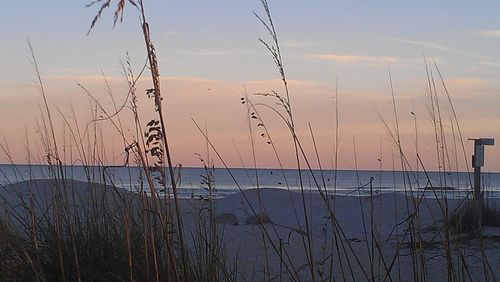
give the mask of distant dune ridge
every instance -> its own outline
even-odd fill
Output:
[[[238,273],[240,277],[253,277],[258,280],[264,279],[264,275],[277,278],[280,274],[288,278],[286,265],[292,266],[301,280],[307,280],[311,278],[304,246],[311,242],[315,270],[324,277],[329,266],[324,264],[326,256],[334,255],[333,275],[341,279],[342,268],[348,280],[362,281],[373,274],[377,280],[414,280],[411,259],[412,248],[423,248],[426,259],[426,273],[431,273],[430,281],[444,281],[448,279],[448,271],[443,248],[443,213],[437,200],[426,198],[421,199],[408,197],[402,194],[377,194],[373,196],[337,196],[327,195],[330,213],[322,195],[316,191],[304,191],[304,203],[300,192],[290,192],[285,189],[262,189],[249,190],[210,201],[206,199],[182,199],[180,203],[186,234],[193,234],[200,226],[200,218],[207,217],[209,205],[215,208],[214,215],[224,219],[217,223],[218,236],[224,247],[227,263],[237,258]],[[66,184],[52,179],[40,179],[11,184],[0,188],[0,209],[2,218],[10,220],[21,231],[30,221],[31,214],[25,211],[33,209],[38,216],[53,220],[53,198],[57,193],[66,194],[64,204],[69,212],[65,216],[79,215],[83,219],[95,206],[110,213],[109,221],[114,216],[119,217],[129,207],[141,209],[140,202],[142,198],[136,193],[119,188],[68,180]],[[461,249],[451,248],[456,265],[464,263],[458,258],[461,254],[468,266],[470,277],[477,281],[482,280],[484,270],[481,260],[480,239],[464,234],[460,243]],[[492,266],[500,266],[500,227],[484,227],[483,235],[484,254]],[[407,235],[409,223],[418,220],[421,242],[411,242]],[[335,216],[335,231],[342,245],[338,254],[333,239],[331,215]],[[460,204],[460,200],[447,199],[449,213]],[[489,275],[500,280],[500,271],[494,267]],[[194,236],[187,236],[189,249],[193,247]],[[418,205],[418,218],[409,217],[415,213],[414,204]],[[308,216],[309,231],[307,233],[304,214]],[[139,216],[140,210],[136,210],[130,213]],[[265,265],[265,252],[268,257],[268,266]],[[498,199],[493,199],[492,205],[498,204]],[[372,250],[372,242],[377,245]],[[249,224],[249,218],[255,221]]]

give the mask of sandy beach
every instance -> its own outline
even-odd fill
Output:
[[[193,252],[195,234],[206,227],[210,213],[208,208],[213,206],[218,239],[223,247],[225,264],[238,266],[238,280],[260,281],[265,280],[282,281],[340,280],[355,281],[410,281],[417,280],[434,281],[459,280],[485,281],[485,272],[489,279],[500,279],[500,272],[496,266],[500,265],[500,228],[484,227],[481,237],[471,233],[445,233],[443,221],[443,205],[450,214],[463,201],[448,199],[446,202],[428,197],[422,198],[408,197],[402,194],[376,194],[370,197],[324,195],[316,191],[290,192],[285,189],[262,189],[248,190],[219,199],[210,201],[206,199],[181,199],[180,206],[188,249]],[[30,215],[25,208],[32,206],[39,216],[45,215],[50,218],[52,197],[57,191],[52,180],[35,180],[8,185],[0,189],[0,206],[2,217],[15,223],[20,232],[29,221]],[[85,214],[94,206],[100,204],[91,199],[98,198],[118,219],[123,211],[123,203],[128,202],[140,209],[138,194],[118,188],[106,188],[77,181],[70,181],[60,192],[67,194],[69,213]],[[488,205],[497,205],[496,201],[489,201]]]

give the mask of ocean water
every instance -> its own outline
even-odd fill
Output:
[[[217,197],[223,197],[230,194],[236,193],[240,190],[256,188],[275,188],[295,190],[318,190],[318,186],[329,194],[362,196],[381,193],[412,193],[432,197],[440,196],[449,197],[464,197],[471,193],[472,189],[473,177],[472,173],[462,172],[420,172],[383,171],[361,170],[357,171],[349,170],[315,170],[311,171],[305,170],[299,171],[295,169],[248,169],[236,168],[230,169],[216,168],[208,171],[214,188],[212,194]],[[114,168],[71,166],[64,166],[65,177],[83,181],[89,180],[101,183],[111,184],[134,191],[149,190],[140,168],[135,167],[122,167]],[[206,183],[207,173],[203,168],[184,168],[176,170],[176,177],[179,189],[179,195],[184,198],[197,197],[205,197],[209,194],[208,187]],[[51,177],[52,173],[48,165],[0,165],[0,186],[25,180]],[[500,173],[482,173],[483,190],[490,197],[500,197]],[[157,189],[162,190],[161,184],[156,183]],[[437,188],[432,191],[431,187]]]

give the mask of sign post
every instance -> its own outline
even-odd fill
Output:
[[[484,201],[483,196],[481,189],[481,169],[484,165],[484,145],[494,145],[494,138],[477,138],[475,139],[468,139],[470,140],[474,140],[474,154],[472,157],[472,166],[474,169],[474,204],[476,219],[476,226],[478,230],[481,229],[482,218],[483,202]]]

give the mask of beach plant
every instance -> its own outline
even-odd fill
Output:
[[[252,155],[251,176],[257,197],[257,202],[252,201],[227,164],[208,133],[193,119],[206,144],[206,155],[197,154],[203,168],[201,188],[208,192],[206,198],[190,200],[188,212],[179,197],[182,166],[173,163],[162,104],[167,95],[161,92],[159,65],[143,0],[96,0],[87,7],[98,7],[89,29],[89,34],[107,9],[115,3],[113,25],[123,20],[124,9],[128,5],[138,13],[147,59],[139,74],[135,74],[128,53],[122,66],[128,86],[124,102],[117,102],[105,75],[106,92],[113,104],[110,111],[82,84],[77,85],[89,101],[90,122],[82,122],[73,107],[69,117],[58,107],[50,104],[32,45],[28,43],[42,100],[38,125],[41,150],[34,152],[27,146],[28,165],[39,154],[47,165],[44,199],[36,198],[33,193],[41,182],[31,179],[22,179],[31,192],[26,198],[20,198],[19,205],[7,207],[10,212],[6,218],[0,217],[0,280],[63,281],[239,281],[243,280],[288,281],[337,281],[366,280],[372,281],[433,280],[432,262],[441,260],[448,281],[495,280],[495,269],[487,254],[486,237],[474,228],[475,215],[470,194],[459,200],[447,198],[450,194],[441,188],[456,185],[460,161],[467,164],[466,150],[459,121],[448,89],[436,63],[426,67],[429,120],[431,124],[435,152],[433,160],[423,160],[420,155],[418,122],[420,115],[414,108],[410,116],[414,125],[415,150],[408,150],[401,132],[401,115],[391,72],[389,76],[392,116],[388,118],[378,114],[392,143],[394,187],[398,176],[402,178],[404,193],[393,190],[394,214],[393,230],[385,239],[381,233],[383,196],[378,193],[374,176],[365,181],[360,178],[357,162],[356,142],[353,137],[354,172],[357,184],[346,196],[336,193],[340,155],[339,94],[336,88],[334,103],[333,150],[332,171],[327,170],[319,153],[313,124],[307,123],[313,155],[306,154],[307,138],[299,136],[292,96],[278,37],[268,1],[260,0],[264,14],[253,13],[267,32],[268,39],[258,39],[274,61],[281,83],[281,90],[270,90],[240,97],[246,114]],[[240,263],[239,254],[229,257],[225,250],[226,227],[217,224],[217,182],[212,152],[231,176],[247,207],[247,224],[256,230],[261,261],[254,264],[249,276]],[[287,191],[296,226],[281,226],[267,210],[258,172],[257,144],[262,140],[273,152]],[[291,180],[287,178],[278,143],[269,125],[267,111],[288,130],[299,192],[292,191]],[[107,165],[102,123],[109,123],[123,145],[124,162],[115,166]],[[351,223],[338,221],[338,201],[356,197],[351,212],[359,216],[360,238],[352,238],[342,228]],[[118,188],[112,175],[113,168],[139,169],[140,176],[129,191]],[[154,118],[143,123],[138,103],[139,94],[151,98]],[[485,206],[482,215],[483,225],[500,226],[499,214],[497,208]],[[123,129],[121,117],[125,110],[131,110],[135,128],[131,138]],[[86,183],[71,181],[72,164],[77,163],[83,167]],[[310,195],[319,195],[325,209],[323,215],[313,214]],[[149,71],[150,81],[145,93],[138,94],[139,79]],[[318,230],[313,223],[316,216],[322,216],[321,240],[315,240]],[[57,138],[57,113],[64,126],[63,138]],[[427,167],[430,162],[436,163],[438,179],[431,177]],[[480,255],[470,253],[469,240],[478,244]],[[379,171],[381,176],[384,158],[380,144]],[[479,260],[482,273],[475,272],[472,260]],[[290,245],[290,236],[298,236],[298,247]],[[0,144],[0,149],[9,157],[7,144]],[[82,195],[78,186],[83,184],[88,194]],[[333,185],[327,179],[327,173],[333,173]],[[425,214],[431,204],[435,213]],[[428,227],[425,217],[433,219]],[[382,190],[382,179],[377,185]]]
[[[119,106],[113,100],[114,112],[108,112],[93,95],[82,84],[78,85],[89,99],[92,119],[82,131],[73,110],[73,120],[65,118],[61,110],[57,109],[70,133],[70,139],[79,154],[89,186],[95,181],[102,181],[114,184],[109,172],[114,166],[102,166],[106,155],[98,155],[103,145],[100,123],[109,121],[123,139],[126,157],[124,164],[118,167],[129,166],[129,158],[143,170],[150,193],[146,194],[142,181],[137,195],[132,195],[130,199],[124,199],[120,193],[105,185],[99,189],[111,189],[112,202],[101,194],[80,198],[67,181],[67,172],[62,160],[55,132],[55,120],[48,102],[43,82],[31,43],[30,48],[38,84],[44,103],[41,109],[42,119],[38,126],[48,168],[51,189],[46,213],[39,215],[28,205],[24,206],[27,214],[33,214],[33,220],[25,225],[31,236],[24,240],[27,255],[37,254],[32,261],[30,280],[59,280],[63,281],[100,280],[177,280],[192,280],[188,274],[197,272],[198,264],[190,264],[184,239],[182,219],[178,209],[178,197],[173,165],[170,156],[161,105],[162,97],[160,92],[158,67],[155,51],[151,41],[142,1],[127,1],[140,11],[143,32],[153,84],[146,92],[154,101],[154,108],[159,118],[147,123],[144,138],[129,141],[125,136],[119,117],[129,98],[139,137],[143,136],[137,104],[136,85],[138,79],[132,72],[129,57],[125,67],[129,88],[125,102]],[[110,6],[111,1],[97,1],[90,4],[102,4],[91,25],[92,29],[103,11]],[[115,15],[115,24],[119,14],[123,13],[125,1],[119,1]],[[70,202],[85,208],[82,215]],[[164,193],[158,192],[156,184],[163,188]],[[124,205],[113,208],[116,201]],[[165,195],[163,203],[159,199],[160,194]],[[2,238],[9,237],[6,232],[2,232]],[[168,198],[170,190],[173,194],[173,199]],[[108,83],[108,93],[112,96]]]

